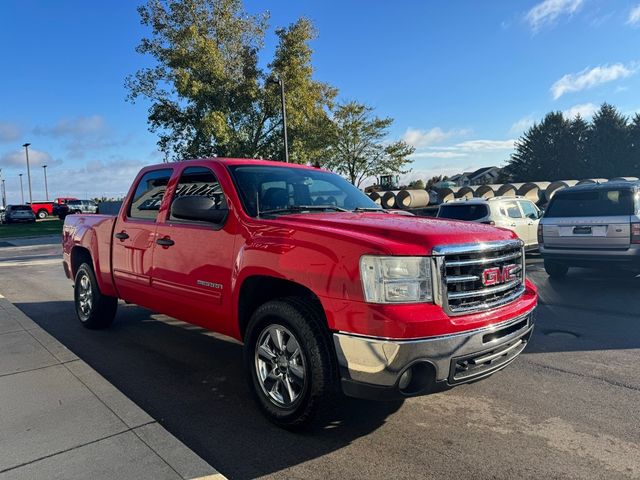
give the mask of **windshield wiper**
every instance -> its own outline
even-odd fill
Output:
[[[309,211],[326,211],[328,210],[340,212],[349,212],[349,210],[339,207],[332,205],[294,205],[286,207],[277,209],[262,210],[258,212],[258,216],[266,214],[294,213],[304,212]]]
[[[355,212],[378,212],[389,213],[388,211],[382,208],[368,207],[358,207],[353,210]]]

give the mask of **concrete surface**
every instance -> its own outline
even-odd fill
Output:
[[[225,478],[169,433],[152,418],[70,351],[0,295],[0,479],[110,479],[114,478],[159,479],[191,479],[200,478],[221,479]]]
[[[80,326],[73,311],[72,290],[59,264],[41,264],[47,246],[19,255],[25,257],[17,267],[13,249],[0,249],[0,290],[58,341],[68,347],[191,449],[231,479],[286,478],[326,480],[330,478],[415,479],[619,479],[640,478],[640,369],[635,367],[640,351],[640,280],[628,274],[575,269],[563,282],[550,282],[535,255],[530,257],[527,273],[540,290],[542,302],[533,339],[521,357],[503,371],[483,381],[439,394],[390,403],[365,402],[347,399],[335,410],[333,422],[302,434],[293,434],[274,427],[258,412],[252,400],[244,376],[241,347],[201,329],[134,306],[121,304],[114,326],[104,331],[88,331]]]

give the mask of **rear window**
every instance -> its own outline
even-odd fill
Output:
[[[439,218],[443,218],[468,221],[478,220],[488,215],[488,210],[486,205],[482,204],[468,204],[464,205],[442,205],[439,210],[438,215]]]
[[[17,206],[13,206],[12,205],[11,210],[16,211],[30,211],[32,210],[31,207],[24,205],[19,205]]]
[[[564,192],[559,192],[554,196],[545,213],[545,217],[576,217],[599,216],[633,215],[635,212],[634,192],[629,189],[612,189],[610,190],[599,190]]]

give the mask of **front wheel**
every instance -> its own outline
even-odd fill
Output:
[[[569,267],[565,264],[554,261],[549,261],[545,260],[544,265],[545,270],[551,278],[561,278],[565,277],[568,271]]]
[[[250,385],[260,408],[269,420],[282,427],[290,429],[300,428],[311,423],[320,411],[331,404],[337,395],[337,367],[328,332],[319,309],[298,298],[284,298],[266,303],[259,307],[250,320],[245,338],[245,360],[248,371]]]
[[[100,291],[91,265],[87,263],[83,263],[79,268],[75,277],[74,293],[75,307],[77,316],[80,321],[86,328],[93,329],[99,329],[106,328],[111,325],[115,317],[118,299],[114,297],[103,295]]]

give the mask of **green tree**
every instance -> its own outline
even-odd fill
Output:
[[[158,145],[167,158],[177,159],[212,156],[283,158],[283,141],[281,126],[280,88],[273,80],[283,77],[287,91],[287,108],[292,160],[300,163],[317,158],[318,143],[329,126],[328,111],[337,92],[331,86],[312,80],[311,51],[309,44],[316,34],[309,20],[301,19],[286,28],[277,30],[278,42],[273,60],[265,70],[260,67],[259,58],[268,24],[268,14],[250,15],[244,10],[241,0],[148,0],[147,4],[139,7],[141,23],[150,28],[150,35],[139,43],[137,51],[152,58],[155,64],[141,69],[126,79],[129,100],[134,102],[141,97],[151,102],[148,116],[150,130],[159,134]]]
[[[531,126],[516,143],[515,151],[511,156],[505,169],[505,174],[514,181],[558,180],[576,177],[576,170],[580,164],[578,157],[578,149],[576,141],[571,132],[573,122],[566,119],[561,112],[550,112],[542,121]]]
[[[604,103],[599,110],[593,116],[586,143],[586,169],[590,176],[608,178],[629,175],[629,160],[631,152],[628,133],[627,118],[620,114],[616,108],[611,105]]]
[[[423,180],[419,179],[417,180],[411,181],[408,185],[408,189],[424,189],[425,187]]]
[[[434,176],[427,180],[427,182],[425,188],[428,190],[432,188],[438,182],[447,180],[448,178],[447,176],[439,175],[435,176]]]
[[[636,114],[633,118],[629,125],[628,130],[629,159],[628,164],[628,169],[626,175],[633,175],[638,176],[640,173],[640,114]]]
[[[391,143],[385,142],[389,128],[394,121],[390,118],[381,118],[373,116],[371,107],[355,102],[349,102],[337,106],[333,113],[331,132],[327,140],[327,146],[324,166],[347,177],[353,184],[359,187],[366,178],[379,175],[408,173],[407,165],[411,162],[408,157],[415,149],[403,141],[398,141]]]

